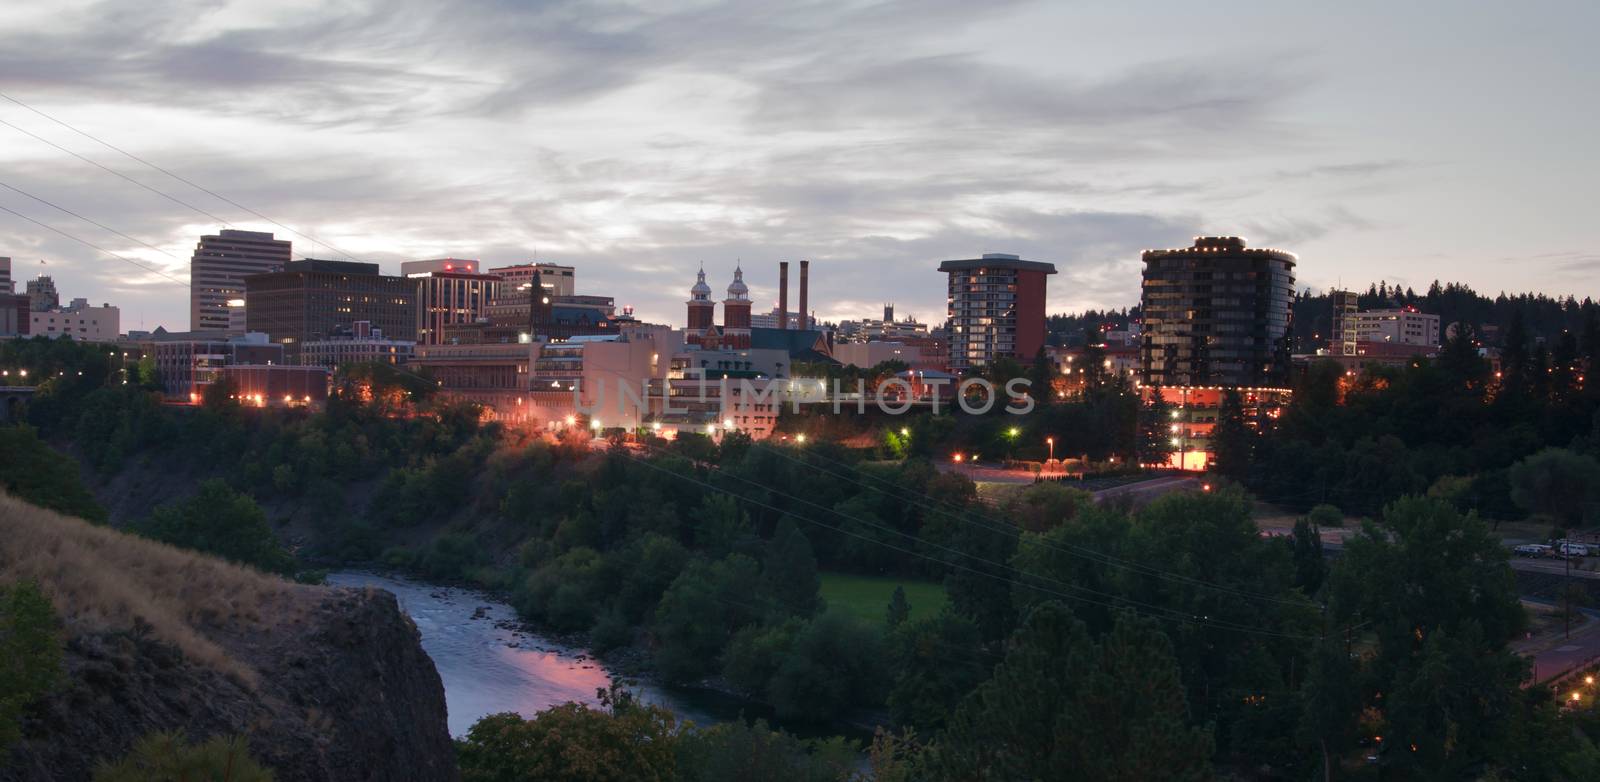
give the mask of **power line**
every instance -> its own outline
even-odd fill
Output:
[[[98,222],[78,213],[4,182],[0,180],[0,187],[4,187],[31,199],[51,207],[128,240],[169,256],[181,262],[187,260],[162,248],[155,246]]]
[[[357,260],[353,255],[315,236],[296,230],[230,198],[201,185],[172,171],[125,150],[56,117],[46,113],[22,101],[0,91],[0,97],[13,103],[154,170],[231,205],[299,237],[306,239],[353,260]]]
[[[45,138],[0,118],[0,125],[4,125],[37,140],[93,166],[175,203],[205,216],[226,226],[232,226],[230,222],[220,217],[102,164]]]
[[[190,287],[189,282],[175,278],[157,269],[151,268],[131,259],[103,248],[60,229],[54,227],[0,204],[0,210],[8,213],[96,250],[100,252],[128,263],[145,271],[162,277],[186,288]]]

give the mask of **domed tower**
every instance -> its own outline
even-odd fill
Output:
[[[708,331],[713,330],[715,303],[710,299],[711,287],[707,284],[703,264],[698,273],[697,281],[691,289],[691,298],[687,302],[687,321],[685,341],[691,344],[701,345]]]
[[[749,290],[742,278],[742,268],[736,266],[734,279],[727,289],[728,296],[724,301],[724,321],[723,336],[724,346],[731,349],[749,349],[751,342],[750,319],[751,309],[751,302],[748,296]]]

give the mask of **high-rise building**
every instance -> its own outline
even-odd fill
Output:
[[[499,297],[502,281],[499,276],[478,274],[478,261],[453,258],[402,263],[401,272],[404,277],[415,280],[417,285],[417,342],[424,344],[442,344],[447,327],[474,323],[486,318],[490,302]]]
[[[41,274],[36,279],[27,281],[25,288],[26,293],[30,300],[30,306],[33,312],[42,312],[60,308],[60,297],[52,277]]]
[[[10,257],[0,257],[0,295],[12,294],[14,291],[14,285],[12,275],[12,263]]]
[[[1047,276],[1057,272],[1053,264],[1023,260],[1012,254],[988,253],[977,259],[949,260],[940,263],[939,272],[948,273],[949,365],[952,372],[961,373],[989,365],[1002,357],[1027,362],[1045,345],[1045,309]]]
[[[1283,387],[1287,384],[1290,367],[1289,346],[1296,258],[1292,253],[1273,249],[1247,248],[1245,240],[1237,237],[1197,237],[1192,247],[1143,252],[1141,375],[1143,384],[1167,387]]]
[[[202,236],[192,255],[190,277],[190,329],[194,331],[227,331],[229,327],[228,301],[244,297],[244,277],[275,271],[291,262],[291,241],[274,239],[273,233],[224,229],[216,235]]]
[[[351,329],[356,321],[367,321],[392,339],[413,341],[417,330],[416,282],[404,277],[381,275],[377,264],[308,259],[289,262],[279,271],[249,276],[244,280],[247,331],[268,333],[272,341],[285,345],[285,360],[295,364],[300,360],[299,345],[307,341],[322,340]]]

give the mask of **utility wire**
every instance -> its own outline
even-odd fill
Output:
[[[164,192],[69,149],[0,118],[0,125],[4,125],[115,176],[179,205],[194,211],[226,226],[233,225],[226,220],[203,209]]]
[[[186,288],[190,287],[188,281],[180,280],[157,269],[151,268],[131,259],[103,248],[60,229],[54,227],[0,204],[0,210],[56,233],[105,254],[135,266],[145,271],[162,277]]]
[[[170,170],[125,150],[56,117],[46,113],[14,97],[0,91],[0,97],[32,112],[139,163],[246,212],[288,232],[331,250],[351,260],[357,260],[353,255],[313,235],[301,232],[271,218],[260,212],[199,184]]]
[[[165,249],[153,245],[98,222],[90,218],[2,181],[0,181],[0,187],[4,187],[40,203],[44,204],[128,240],[169,256],[179,261],[187,260]]]

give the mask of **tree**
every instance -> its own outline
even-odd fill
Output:
[[[269,782],[274,778],[272,773],[250,756],[244,736],[215,736],[203,742],[191,743],[181,731],[152,733],[141,738],[127,756],[114,763],[103,761],[94,769],[94,782],[178,782],[184,780],[220,780],[226,782]]]
[[[1216,423],[1211,438],[1212,447],[1215,454],[1215,469],[1220,474],[1237,481],[1243,481],[1248,477],[1253,451],[1253,435],[1245,420],[1242,397],[1236,388],[1229,388],[1224,391]]]
[[[1186,700],[1170,642],[1151,621],[1120,615],[1113,630],[1097,644],[1066,607],[1052,601],[1035,606],[1017,631],[993,677],[968,695],[952,715],[949,727],[929,752],[931,778],[945,780],[1057,779],[1062,780],[1210,780],[1211,730],[1189,725]]]
[[[1360,702],[1354,684],[1354,671],[1349,654],[1338,640],[1319,644],[1313,654],[1301,692],[1302,712],[1299,724],[1299,738],[1303,744],[1316,744],[1322,758],[1324,782],[1331,780],[1335,758],[1347,749],[1355,732]]]
[[[20,737],[20,717],[55,686],[62,677],[62,642],[59,622],[48,599],[35,582],[26,580],[0,587],[0,767],[4,764],[9,746]]]
[[[1512,500],[1525,511],[1549,517],[1558,527],[1570,529],[1582,526],[1586,521],[1595,517],[1595,507],[1600,498],[1600,460],[1559,448],[1547,448],[1514,464],[1508,474]]]
[[[880,630],[841,610],[827,611],[810,622],[796,636],[791,651],[775,673],[768,687],[768,697],[780,719],[821,722],[836,718],[848,709],[882,703],[889,677]]]
[[[1166,466],[1176,449],[1171,431],[1175,418],[1171,406],[1165,401],[1160,386],[1154,386],[1149,390],[1150,400],[1142,409],[1139,422],[1138,457],[1141,464]]]
[[[787,611],[800,616],[809,616],[817,608],[820,585],[816,559],[808,539],[786,516],[779,524],[768,546],[763,576],[774,600]]]
[[[902,586],[897,585],[893,593],[887,608],[887,625],[892,630],[896,628],[909,618],[911,607]]]
[[[0,427],[0,489],[32,504],[95,522],[105,522],[106,512],[82,483],[78,464],[71,458],[52,449],[40,439],[34,428],[24,425]]]
[[[194,497],[159,506],[146,518],[133,525],[133,531],[152,539],[214,555],[269,572],[288,574],[294,571],[294,558],[278,540],[259,505],[247,495],[233,491],[222,480],[212,479],[201,483]]]
[[[982,681],[987,672],[981,635],[976,623],[947,609],[938,614],[894,625],[888,642],[890,663],[894,678],[894,685],[888,696],[888,704],[896,724],[926,729],[941,728],[962,698]]]
[[[1305,594],[1309,596],[1315,595],[1320,588],[1326,576],[1327,564],[1324,557],[1319,528],[1312,524],[1308,518],[1302,518],[1296,521],[1289,543],[1292,550],[1295,569],[1295,584]]]
[[[658,669],[668,681],[678,683],[690,681],[712,670],[717,657],[734,633],[764,615],[770,606],[763,592],[760,568],[755,561],[743,555],[734,554],[715,562],[699,560],[690,563],[672,582],[656,607],[653,625],[658,641],[655,658]]]
[[[1521,633],[1525,620],[1506,550],[1476,515],[1463,516],[1443,501],[1411,497],[1386,507],[1379,523],[1368,523],[1360,536],[1346,538],[1345,552],[1332,569],[1327,589],[1329,625],[1370,636],[1373,652],[1362,659],[1358,675],[1359,706],[1379,713],[1386,745],[1397,748],[1386,757],[1399,773],[1432,778],[1461,778],[1465,770],[1492,759],[1501,736],[1513,726],[1527,664],[1506,646]]]
[[[1007,524],[998,524],[970,510],[961,513],[959,520],[949,531],[948,549],[958,552],[940,551],[951,565],[944,582],[952,607],[978,624],[986,641],[998,641],[1013,630],[1016,613],[1011,599],[1010,572],[1007,565],[1017,551],[1018,534],[1015,528]]]
[[[675,746],[678,734],[673,716],[662,708],[633,703],[629,699],[609,713],[576,703],[567,703],[544,710],[527,720],[514,713],[493,714],[478,720],[459,744],[458,758],[463,782],[631,782],[635,780],[664,782],[675,778]]]

